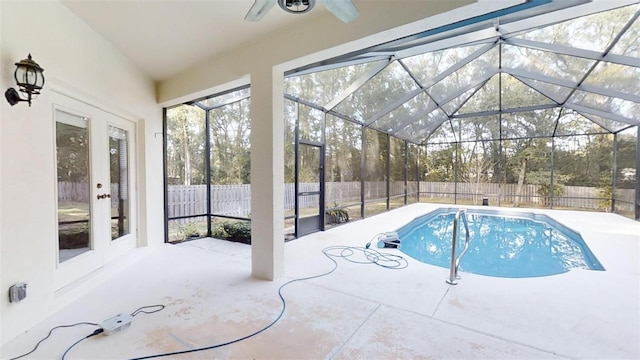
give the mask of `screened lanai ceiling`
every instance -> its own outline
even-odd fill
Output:
[[[334,63],[289,76],[286,80],[286,97],[338,117],[370,127],[416,144],[558,136],[597,133],[616,133],[640,124],[640,3],[602,10],[590,4],[590,14],[581,14],[581,10],[564,10],[563,15],[526,17],[516,20],[497,17],[476,25],[472,32],[453,31],[419,37],[419,43],[413,40],[403,45],[392,43],[342,58]],[[613,7],[614,2],[599,1],[599,6]]]

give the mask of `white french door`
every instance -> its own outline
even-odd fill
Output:
[[[136,224],[135,179],[135,123],[67,96],[52,91],[55,143],[55,157],[57,173],[56,189],[58,194],[57,209],[58,231],[56,252],[57,256],[56,288],[60,288],[88,274],[137,246]]]

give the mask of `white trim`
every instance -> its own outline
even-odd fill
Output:
[[[130,121],[137,122],[143,119],[142,117],[136,115],[112,105],[105,103],[104,100],[91,95],[81,90],[63,82],[57,79],[48,80],[48,88],[50,91],[70,98],[118,117]]]
[[[181,96],[177,98],[165,101],[159,104],[162,108],[167,108],[183,104],[187,102],[213,95],[237,88],[245,86],[250,85],[250,77],[247,73],[247,75],[242,76],[235,80],[222,84],[210,87],[206,89],[185,95]]]
[[[140,123],[122,116],[123,111],[115,111],[110,107],[87,101],[87,96],[75,94],[69,95],[58,86],[51,93],[51,107],[53,143],[54,148],[53,157],[54,164],[57,164],[55,132],[56,115],[62,112],[89,118],[89,123],[87,128],[90,140],[90,157],[89,170],[91,175],[89,205],[91,216],[91,241],[90,249],[60,263],[59,244],[59,239],[53,242],[55,246],[55,260],[56,275],[54,281],[54,288],[59,289],[86,278],[91,278],[91,273],[139,246],[143,241],[139,238],[138,219],[141,215],[139,205],[141,195],[138,191],[138,175],[141,171],[138,161],[138,124]],[[129,149],[128,160],[130,165],[128,177],[129,183],[129,233],[119,240],[112,241],[111,236],[110,221],[103,221],[104,216],[110,217],[111,206],[106,203],[95,204],[95,195],[97,191],[94,186],[96,182],[109,182],[109,170],[103,167],[109,164],[107,152],[103,153],[108,148],[109,124],[129,131]],[[56,199],[55,214],[56,224],[58,217],[58,202]],[[57,184],[55,180],[53,187],[57,195]],[[54,232],[58,238],[59,225]],[[109,187],[100,192],[109,192],[110,186]],[[53,170],[57,172],[56,165]],[[58,178],[54,173],[54,179]]]

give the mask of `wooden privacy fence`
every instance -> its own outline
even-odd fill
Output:
[[[485,197],[489,200],[490,205],[497,205],[499,201],[512,203],[518,198],[520,204],[530,204],[536,206],[548,206],[549,197],[540,194],[541,185],[523,185],[518,196],[516,194],[518,184],[507,184],[489,183],[485,184],[430,182],[420,182],[420,200],[450,199],[465,200],[480,205]],[[606,207],[607,199],[601,198],[601,189],[594,187],[570,186],[563,186],[564,191],[562,195],[554,195],[553,202],[553,207],[561,207],[591,209],[597,210]],[[634,189],[616,189],[616,211],[627,212],[633,212],[634,194]]]
[[[466,201],[480,205],[485,196],[491,205],[497,205],[499,201],[513,203],[516,197],[517,184],[507,184],[487,183],[483,184],[467,183],[419,182],[420,200],[426,201],[447,199],[453,201],[454,197],[459,201]],[[238,217],[251,217],[251,191],[249,183],[239,185],[211,185],[211,213],[215,214]],[[173,185],[168,187],[168,210],[170,218],[203,214],[207,213],[206,185],[179,186]],[[600,198],[600,189],[593,187],[564,186],[564,195],[554,197],[554,207],[562,207],[592,209],[601,209],[607,201]],[[330,182],[325,184],[325,202],[328,207],[341,206],[360,202],[361,182]],[[89,198],[89,185],[85,183],[64,182],[58,182],[58,198],[63,201],[87,202]],[[547,206],[548,198],[540,195],[540,185],[524,185],[520,192],[519,203],[524,205]],[[633,212],[634,189],[616,189],[616,210]],[[386,198],[386,182],[382,181],[364,182],[364,194],[365,200]],[[293,183],[286,183],[284,191],[285,211],[293,211],[295,206],[295,188]],[[318,207],[319,195],[307,195],[299,198],[301,208]],[[393,181],[389,183],[389,196],[404,195],[405,185],[403,181]],[[300,183],[299,192],[310,192],[319,190],[317,183]],[[408,182],[407,187],[408,194],[415,196],[418,188],[418,182]],[[111,184],[112,206],[117,206],[117,184]]]
[[[211,206],[212,214],[239,217],[250,217],[251,211],[251,191],[249,183],[240,185],[211,185]],[[169,186],[167,195],[169,218],[202,214],[207,213],[206,194],[206,185],[192,185],[188,186]],[[326,183],[325,200],[327,206],[342,205],[360,201],[360,182]],[[386,182],[366,182],[365,187],[365,199],[386,198]],[[284,190],[285,211],[295,209],[295,184],[287,183]],[[299,198],[301,208],[310,208],[317,207],[319,203],[319,195],[306,195]],[[391,196],[404,194],[404,182],[393,182],[389,184]],[[298,192],[317,192],[319,188],[317,183],[300,183]]]
[[[84,183],[63,181],[58,181],[58,201],[88,203],[90,196],[90,189],[88,183]],[[115,183],[110,184],[111,206],[114,208],[118,206],[119,186]]]

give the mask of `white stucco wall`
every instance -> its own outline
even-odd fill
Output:
[[[0,293],[6,294],[9,286],[19,281],[28,282],[28,296],[24,302],[10,304],[7,296],[0,296],[0,345],[5,343],[74,298],[55,293],[53,277],[56,266],[56,212],[54,134],[51,88],[60,89],[93,104],[124,115],[137,122],[139,209],[138,228],[141,245],[158,245],[163,243],[162,147],[162,119],[162,112],[155,99],[155,84],[148,79],[108,42],[56,1],[0,1],[0,87],[2,91],[15,86],[13,78],[14,63],[26,57],[28,53],[43,67],[46,81],[43,93],[30,107],[24,102],[11,107],[4,98],[0,102],[0,214]]]

